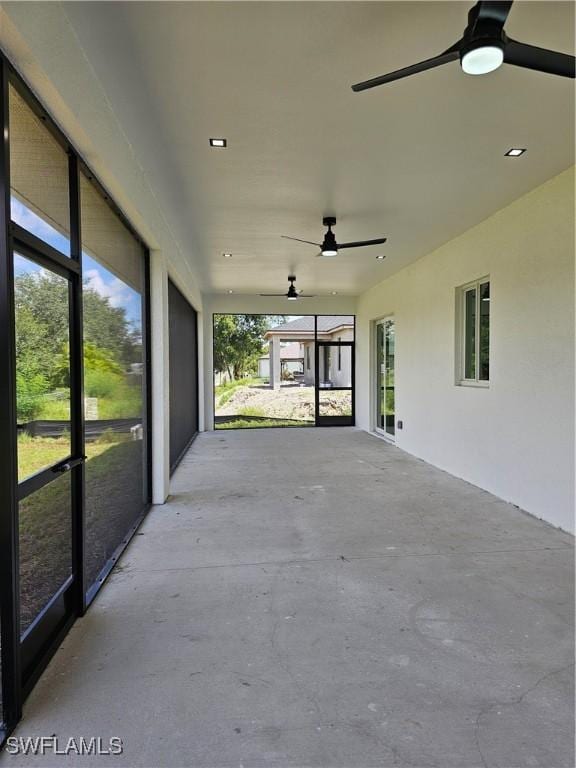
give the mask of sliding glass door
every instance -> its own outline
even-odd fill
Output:
[[[376,406],[376,431],[390,438],[394,438],[395,432],[395,322],[392,316],[376,322],[376,396],[375,400]]]

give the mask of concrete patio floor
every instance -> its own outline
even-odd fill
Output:
[[[172,767],[278,767],[367,768],[372,766],[573,768],[573,539],[489,494],[436,469],[367,434],[351,429],[284,429],[200,434],[174,476],[170,503],[154,508],[85,618],[77,622],[27,702],[17,736],[121,737],[125,751],[120,757],[1,757],[0,765]]]

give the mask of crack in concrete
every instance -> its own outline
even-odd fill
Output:
[[[484,768],[490,768],[480,742],[480,736],[481,722],[482,718],[488,714],[496,707],[503,707],[516,706],[522,703],[524,699],[544,682],[548,679],[569,669],[575,666],[573,661],[569,664],[565,665],[558,669],[546,673],[517,697],[510,701],[498,701],[492,702],[482,707],[478,713],[475,721],[474,734],[474,740]]]
[[[404,553],[382,553],[363,555],[347,555],[348,561],[376,560],[381,559],[412,557],[422,558],[435,557],[467,557],[484,555],[513,554],[519,554],[533,552],[555,552],[572,551],[572,546],[564,546],[560,547],[546,547],[522,548],[470,551],[465,550],[459,551],[423,553],[408,552]],[[265,561],[213,564],[167,568],[140,568],[132,567],[130,573],[143,572],[148,573],[205,570],[209,569],[270,566],[284,566],[319,563],[340,560],[341,555],[329,555],[324,557],[310,558],[299,558],[275,561]]]

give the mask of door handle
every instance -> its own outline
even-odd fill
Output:
[[[52,472],[64,474],[80,464],[84,463],[86,456],[83,456],[78,458],[69,460],[62,463],[53,468]]]

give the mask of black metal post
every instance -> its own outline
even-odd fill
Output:
[[[83,354],[82,258],[80,180],[78,159],[74,152],[70,150],[69,155],[70,240],[70,249],[71,257],[78,265],[78,271],[71,274],[70,287],[70,376],[71,398],[71,447],[72,455],[75,459],[84,458],[85,446]],[[85,555],[85,465],[83,459],[72,469],[72,534],[73,572],[76,586],[75,607],[78,615],[84,615],[86,608]]]
[[[0,535],[0,610],[2,717],[6,736],[21,717],[22,705],[19,617],[18,530],[17,471],[16,371],[14,302],[13,293],[14,277],[10,230],[9,103],[8,65],[4,58],[0,56],[0,298],[0,415]]]
[[[317,323],[318,315],[314,314],[314,355],[315,377],[315,426],[319,426],[319,405],[320,401],[319,380],[319,363],[318,340]]]
[[[143,317],[143,332],[142,341],[143,347],[144,369],[143,373],[144,379],[144,407],[146,439],[144,448],[146,473],[145,486],[145,504],[150,504],[152,500],[152,370],[151,337],[152,333],[150,299],[150,253],[147,248],[144,257]]]

